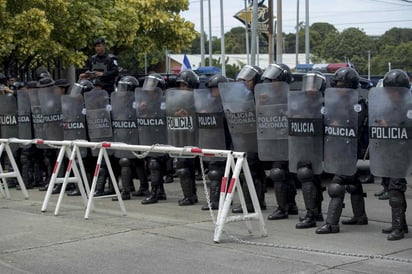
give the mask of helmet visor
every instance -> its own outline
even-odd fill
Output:
[[[256,69],[251,66],[247,65],[242,68],[237,77],[236,80],[243,80],[248,81],[253,79],[258,72]]]
[[[143,84],[143,90],[153,90],[157,87],[159,80],[155,77],[148,75],[150,76],[147,76]]]
[[[265,79],[278,80],[281,75],[283,71],[283,70],[279,65],[275,64],[271,64],[265,71],[262,76],[262,79]]]
[[[318,74],[314,73],[310,73],[306,74],[303,80],[302,87],[303,90],[306,91],[319,91],[321,90],[323,85],[325,82],[326,81],[324,77]]]

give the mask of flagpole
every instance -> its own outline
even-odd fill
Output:
[[[200,36],[201,34],[200,41],[201,61],[201,66],[205,66],[205,59],[204,61],[205,56],[205,52],[204,37],[204,17],[203,4],[203,0],[200,0],[200,17],[201,15],[200,25],[201,31]]]

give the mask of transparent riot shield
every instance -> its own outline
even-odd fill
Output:
[[[64,140],[82,140],[87,141],[86,125],[86,121],[84,107],[85,109],[83,97],[80,93],[75,95],[62,95],[61,99],[63,119],[63,128]],[[80,150],[82,157],[87,157],[87,148],[82,147]]]
[[[412,99],[411,92],[406,88],[381,87],[371,89],[369,96],[369,138],[370,168],[373,175],[383,177],[403,178],[410,175],[411,171],[411,157],[412,144],[410,138],[412,131]]]
[[[138,145],[139,143],[137,121],[136,109],[135,100],[135,96],[134,92],[111,92],[112,117],[113,133],[113,138],[115,142],[119,142],[134,145]],[[127,158],[131,159],[135,157],[131,152],[122,150],[114,150],[114,156],[118,158]]]
[[[359,98],[359,94],[357,90],[344,88],[329,88],[325,90],[324,105],[324,166],[324,170],[329,173],[350,176],[355,174],[357,169],[358,149],[358,113],[362,111],[360,103],[358,104]]]
[[[43,116],[45,134],[47,140],[63,140],[64,135],[63,130],[63,119],[61,103],[61,93],[52,86],[48,87],[38,89],[38,96],[41,107],[42,116]]]
[[[198,129],[196,117],[196,113],[194,103],[194,95],[193,91],[178,89],[168,89],[166,92],[166,113],[167,119],[168,141],[169,144],[177,147],[192,146],[197,146],[197,131]]]
[[[137,116],[139,139],[139,144],[142,145],[167,144],[166,112],[166,105],[162,90],[159,88],[152,90],[144,90],[138,87],[135,92],[136,112]]]
[[[43,114],[41,104],[39,98],[39,94],[38,96],[39,90],[37,89],[33,89],[28,91],[31,107],[32,122],[33,128],[34,138],[43,139],[47,139]]]
[[[257,129],[258,151],[259,159],[263,161],[288,161],[288,134],[287,105],[289,86],[286,82],[271,82],[269,83],[263,83],[256,85],[255,90]]]
[[[247,89],[243,82],[230,82],[228,83],[219,83],[219,88],[225,115],[227,120],[233,145],[235,151],[248,152],[258,153],[257,141],[256,120],[256,108],[253,93]]]
[[[299,163],[311,164],[314,174],[321,174],[323,170],[322,166],[323,146],[323,118],[321,112],[323,97],[321,92],[315,91],[290,91],[288,98],[288,106],[289,144],[289,171],[296,173]]]
[[[103,90],[93,90],[88,92],[84,93],[84,98],[86,109],[86,117],[88,133],[90,141],[94,142],[113,141],[113,137],[111,117],[111,109],[109,97],[107,91]]]
[[[31,107],[29,95],[29,91],[23,90],[17,90],[17,99],[18,121],[18,138],[23,139],[30,139],[30,141],[33,137],[32,119],[31,112]],[[31,145],[20,145],[20,147],[24,148],[29,146]]]
[[[18,118],[17,99],[12,95],[0,95],[0,126],[1,138],[19,138]],[[18,149],[19,146],[16,144],[10,144],[10,148],[14,151]]]
[[[207,88],[203,89],[194,89],[194,96],[195,106],[199,129],[198,132],[198,146],[202,148],[226,150],[226,144],[224,124],[224,114],[222,105],[221,100],[219,94],[212,94],[212,90]]]

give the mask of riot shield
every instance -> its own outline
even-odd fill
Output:
[[[17,102],[16,98],[12,95],[0,95],[0,126],[1,138],[18,138],[18,117]],[[17,150],[19,146],[16,144],[11,144],[10,146],[13,151]]]
[[[370,164],[371,173],[376,176],[385,177],[404,178],[410,174],[411,170],[411,156],[412,144],[410,138],[412,131],[412,98],[411,93],[407,88],[395,87],[381,87],[371,89],[369,96],[369,142]]]
[[[41,105],[38,93],[39,93],[39,89],[33,89],[28,91],[29,96],[30,100],[31,108],[32,124],[33,128],[34,138],[43,139],[47,139],[43,114]]]
[[[288,161],[288,133],[287,110],[287,104],[289,85],[284,82],[271,82],[256,85],[255,90],[257,129],[258,151],[259,159],[263,161]]]
[[[138,135],[137,118],[135,104],[135,96],[134,92],[121,91],[123,92],[111,92],[112,117],[113,137],[115,142],[125,143],[133,145],[139,145]],[[114,156],[118,158],[128,158],[130,159],[135,157],[131,152],[123,150],[114,150]]]
[[[357,90],[344,88],[326,88],[324,102],[325,105],[324,110],[324,170],[329,173],[349,176],[354,175],[357,169],[358,131],[358,114],[362,109],[358,103],[359,99],[359,94]]]
[[[141,145],[167,144],[166,110],[166,105],[162,90],[159,88],[152,90],[144,90],[138,87],[135,91],[136,112],[137,116],[139,143]]]
[[[52,86],[48,87],[38,89],[38,96],[41,107],[44,123],[44,128],[47,141],[48,140],[63,140],[63,120],[61,102],[61,93]]]
[[[217,94],[213,96],[210,89],[204,88],[206,89],[194,89],[194,96],[195,106],[199,130],[198,131],[198,146],[202,148],[225,150],[226,148],[226,144],[224,124],[224,114],[220,96]]]
[[[244,152],[251,152],[258,153],[257,141],[256,120],[256,108],[253,93],[247,89],[243,82],[230,82],[228,83],[219,83],[219,88],[225,115],[229,128],[233,145],[235,151]]]
[[[111,121],[110,104],[109,96],[106,90],[92,90],[84,93],[84,98],[86,109],[86,117],[88,133],[90,141],[95,142],[113,141],[112,125]]]
[[[31,106],[30,102],[29,93],[27,93],[31,91],[21,90],[17,90],[17,95],[18,123],[18,138],[23,139],[30,139],[30,141],[33,137],[32,121],[31,112]],[[20,147],[25,148],[31,145],[20,145]]]
[[[314,174],[321,174],[323,170],[322,166],[323,146],[323,124],[321,111],[323,100],[322,92],[314,91],[290,91],[288,95],[288,107],[289,147],[289,171],[296,173],[299,163],[311,164]]]
[[[178,89],[168,89],[166,92],[166,109],[168,137],[168,144],[178,147],[191,146],[197,146],[197,128],[198,130],[194,101],[194,91]]]
[[[64,140],[87,140],[86,126],[86,122],[84,110],[84,102],[83,97],[80,93],[75,95],[62,95],[61,99],[63,119],[63,128]],[[85,157],[87,156],[87,148],[82,147],[80,150],[82,156]]]

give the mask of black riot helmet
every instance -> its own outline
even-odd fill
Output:
[[[186,84],[189,88],[194,89],[198,88],[200,82],[198,76],[191,70],[183,70],[178,76],[176,80],[177,83],[182,83]]]
[[[137,87],[139,87],[139,83],[137,79],[135,77],[131,76],[123,76],[118,82],[117,87],[117,91],[120,92],[130,91],[134,92]]]
[[[90,81],[85,79],[81,79],[78,83],[75,83],[72,87],[70,91],[70,95],[73,95],[82,94],[85,92],[91,91],[94,87],[93,83]]]
[[[293,81],[293,77],[290,68],[285,64],[270,64],[263,74],[262,77],[262,81],[267,82],[269,82],[273,80],[278,81],[285,82],[289,84]]]
[[[7,78],[5,74],[4,73],[0,73],[0,84],[4,84],[4,86],[7,82]]]
[[[302,90],[305,91],[317,91],[324,92],[324,91],[326,87],[326,77],[321,72],[317,71],[310,71],[303,76],[302,86]]]
[[[259,83],[261,79],[263,72],[258,66],[245,65],[241,70],[237,76],[236,80],[244,80],[246,81],[253,80],[253,84],[255,85]]]
[[[143,85],[143,90],[153,90],[158,87],[159,88],[163,91],[166,87],[166,83],[163,77],[159,74],[154,73],[145,77],[145,79]]]
[[[358,72],[352,68],[348,67],[343,67],[339,69],[338,69],[333,76],[331,84],[334,87],[344,88],[357,89],[359,86],[359,80],[360,78]],[[338,81],[343,83],[343,86],[338,86],[337,81],[338,83]]]
[[[219,82],[220,83],[223,83],[228,82],[228,79],[224,76],[220,74],[216,74],[212,76],[211,76],[206,85],[209,88],[218,87]]]
[[[410,85],[409,78],[406,72],[400,69],[394,69],[385,74],[385,75],[383,79],[383,86],[386,87],[404,87],[409,89]]]

